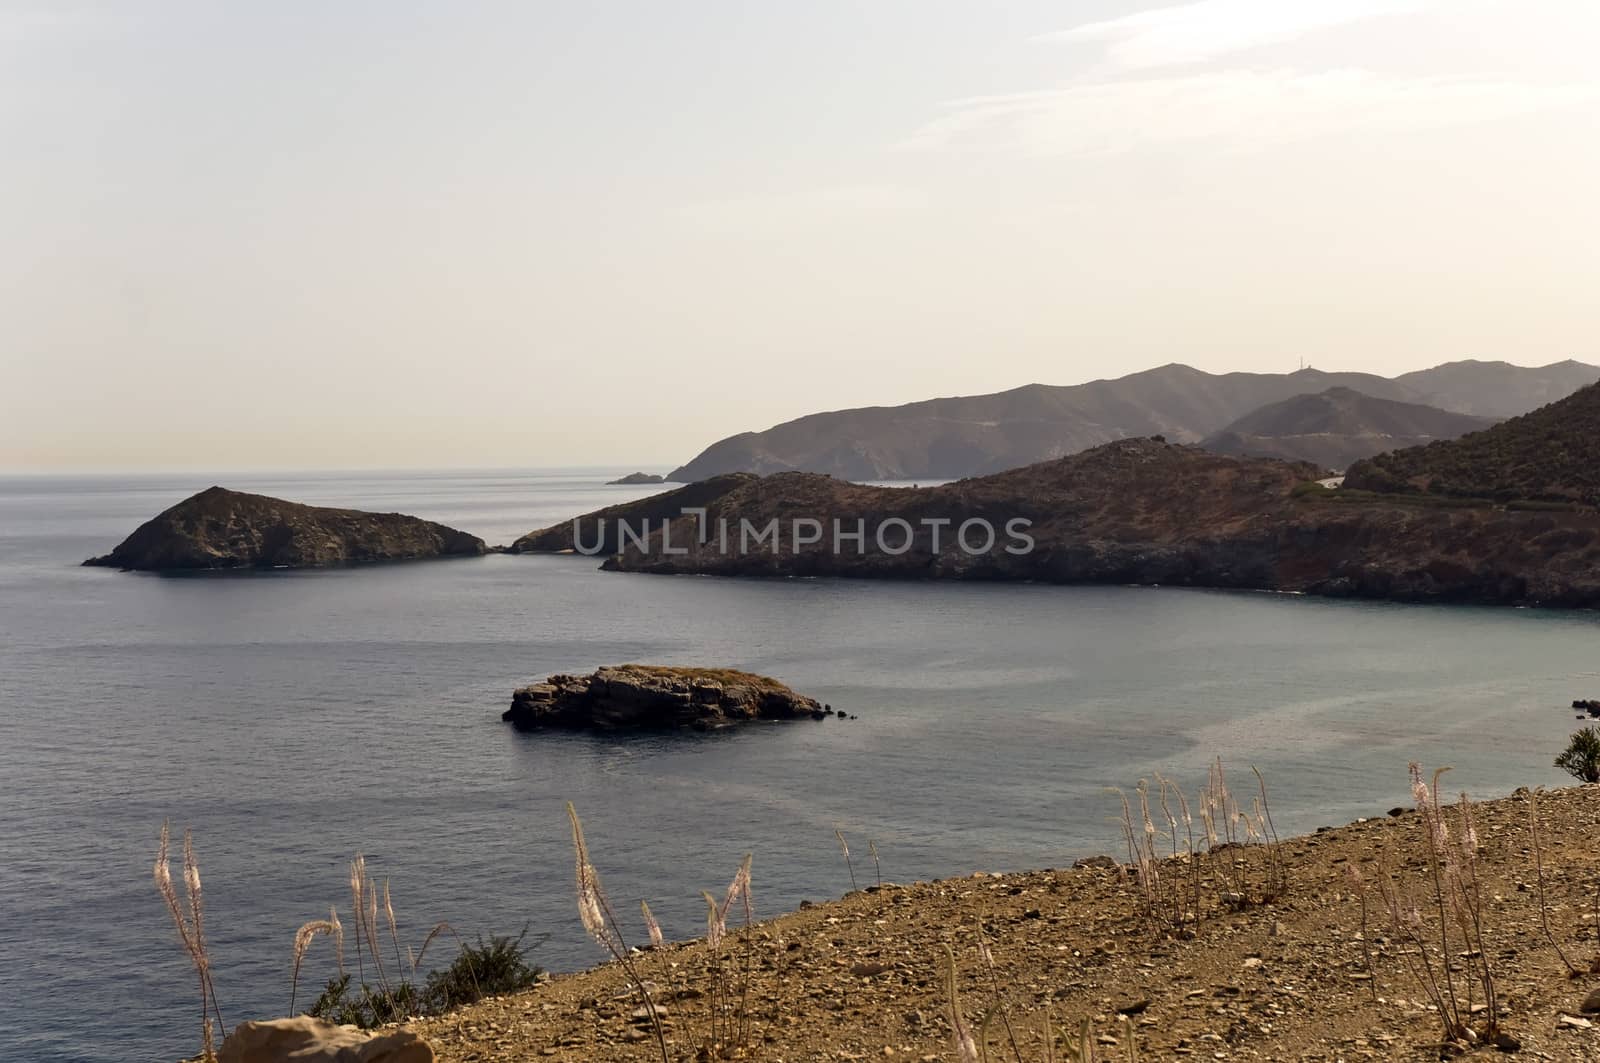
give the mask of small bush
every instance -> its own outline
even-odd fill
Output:
[[[417,950],[401,946],[400,929],[386,879],[380,889],[367,872],[365,858],[358,854],[350,865],[351,911],[354,918],[355,975],[346,968],[345,931],[335,907],[326,920],[313,920],[298,928],[294,940],[289,1009],[292,1014],[302,963],[313,940],[320,935],[332,939],[339,976],[329,979],[307,1014],[339,1024],[368,1028],[421,1015],[437,1015],[492,995],[507,994],[534,986],[542,970],[526,963],[524,946],[528,925],[515,937],[497,936],[470,946],[444,921],[433,926]],[[426,971],[422,964],[431,943],[444,932],[456,940],[458,953],[445,970]],[[382,926],[389,932],[388,951],[382,941]],[[391,951],[392,966],[385,962],[384,952]],[[377,984],[368,984],[369,972]]]
[[[1600,729],[1590,725],[1573,734],[1566,749],[1556,758],[1554,765],[1584,783],[1600,783]]]
[[[366,1029],[420,1015],[436,1015],[477,1002],[485,997],[508,994],[533,987],[543,970],[527,963],[523,943],[527,933],[527,926],[517,937],[497,936],[473,945],[463,943],[457,955],[447,969],[431,972],[422,988],[406,980],[375,988],[364,983],[354,987],[349,972],[329,980],[307,1014],[341,1025],[352,1025]]]
[[[495,936],[486,942],[480,937],[476,945],[465,944],[447,969],[430,973],[423,997],[424,1004],[430,1012],[439,1013],[477,1002],[485,997],[510,994],[532,987],[542,972],[541,968],[526,963],[523,945],[528,929],[526,924],[517,937]]]
[[[364,983],[353,993],[350,974],[346,973],[328,981],[323,991],[307,1012],[310,1016],[341,1025],[353,1025],[363,1029],[370,1029],[386,1023],[401,1021],[423,1012],[422,1003],[415,987],[410,982],[401,982],[386,989],[375,989]]]

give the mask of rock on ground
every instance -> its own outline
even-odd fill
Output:
[[[218,1052],[218,1063],[386,1063],[434,1063],[434,1049],[419,1035],[409,1030],[391,1030],[372,1035],[349,1026],[338,1026],[322,1020],[303,1015],[298,1017],[244,1022],[232,1030]]]

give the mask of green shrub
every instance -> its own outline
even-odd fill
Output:
[[[1566,749],[1555,760],[1554,765],[1584,783],[1600,783],[1600,729],[1590,725],[1573,734]]]
[[[351,975],[346,973],[329,981],[306,1014],[340,1025],[353,1025],[366,1030],[390,1022],[400,1021],[424,1011],[419,995],[412,983],[403,981],[386,992],[361,983],[358,992],[351,992]]]
[[[341,1025],[352,1025],[366,1029],[420,1015],[435,1015],[479,1001],[485,997],[512,993],[533,987],[543,970],[527,963],[523,943],[529,929],[525,926],[517,937],[497,936],[470,946],[464,942],[455,959],[444,970],[431,972],[422,988],[405,979],[386,988],[365,985],[353,986],[349,972],[330,980],[306,1014]]]
[[[487,943],[480,937],[476,945],[463,945],[455,960],[445,970],[432,972],[428,977],[424,999],[430,1011],[441,1012],[476,1002],[484,997],[510,994],[533,986],[542,972],[540,968],[527,964],[523,942],[529,930],[526,924],[518,937],[494,936]]]

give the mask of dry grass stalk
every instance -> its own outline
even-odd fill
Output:
[[[188,910],[180,901],[172,881],[170,866],[170,824],[164,821],[161,830],[157,856],[153,866],[154,880],[197,975],[202,1001],[202,1037],[203,1057],[209,1061],[215,1057],[214,1033],[227,1033],[216,1000],[209,957],[204,934],[202,886],[190,830],[185,829],[183,841],[183,873]]]
[[[1358,868],[1352,862],[1345,865],[1346,873],[1359,899],[1361,918],[1361,943],[1362,957],[1371,998],[1374,1003],[1378,1003],[1376,980],[1370,948],[1370,941],[1367,886]]]
[[[1560,945],[1549,924],[1542,855],[1538,823],[1538,806],[1536,793],[1530,790],[1528,794],[1529,804],[1529,823],[1536,874],[1537,894],[1541,926],[1546,937],[1567,971],[1570,978],[1580,978],[1585,972],[1572,963]],[[1597,933],[1600,933],[1600,924],[1597,924]]]
[[[365,858],[358,853],[350,865],[349,881],[351,894],[351,909],[356,919],[355,945],[358,971],[357,976],[359,982],[364,985],[366,981],[364,970],[361,924],[361,914],[365,908],[362,895],[365,876]]]
[[[753,910],[750,890],[752,857],[748,853],[742,861],[720,903],[709,891],[702,894],[707,904],[707,944],[711,951],[710,990],[707,995],[709,1008],[707,1032],[699,1047],[701,1054],[713,1057],[732,1055],[753,1042],[748,1001],[751,976],[751,927],[753,923]],[[722,946],[728,935],[727,921],[736,904],[741,905],[744,915],[741,956],[741,978],[736,986],[729,967],[725,964]]]
[[[295,1004],[297,996],[297,984],[304,957],[313,939],[319,934],[333,937],[337,943],[342,937],[342,928],[338,922],[336,914],[330,908],[330,920],[313,920],[302,925],[296,932],[293,945],[293,965],[291,979],[291,999],[289,1015],[295,1014]],[[338,946],[338,950],[342,953],[342,946]],[[340,965],[342,974],[342,955]]]
[[[993,1003],[987,1015],[998,1013],[1013,1052],[1020,1061],[1021,1055],[1014,1029],[1010,1020],[1010,1006],[1003,993],[998,972],[980,922],[975,928],[979,945],[979,954],[989,978]],[[987,1037],[982,1042],[985,1052],[987,1047]]]
[[[464,950],[465,946],[453,927],[447,922],[441,921],[431,928],[423,940],[420,947],[411,955],[411,968],[414,978],[429,946],[442,932],[449,931],[456,939],[460,948]]]
[[[981,1063],[977,1046],[963,1013],[957,982],[957,968],[953,950],[946,944],[944,973],[951,1024],[957,1057],[960,1063]]]
[[[1405,951],[1407,966],[1438,1014],[1446,1043],[1473,1043],[1496,1040],[1500,1036],[1498,991],[1486,938],[1483,901],[1478,878],[1478,841],[1470,799],[1463,792],[1457,805],[1456,829],[1452,831],[1447,808],[1439,801],[1439,779],[1449,768],[1438,768],[1426,782],[1420,766],[1414,762],[1409,766],[1413,797],[1422,820],[1427,876],[1424,883],[1437,926],[1437,948],[1429,940],[1434,935],[1415,900],[1384,872],[1377,878],[1395,934],[1409,946]],[[1472,1026],[1473,996],[1482,990],[1484,1021],[1481,1029]],[[1454,960],[1460,958],[1464,981],[1458,988]]]
[[[395,992],[383,962],[378,929],[379,894],[367,872],[364,856],[358,853],[350,864],[350,877],[353,914],[355,918],[358,967],[364,993],[366,989],[363,961],[363,941],[366,954],[373,962],[378,983],[386,1004],[386,1013],[392,1015],[397,1013]]]
[[[642,916],[645,922],[651,947],[658,949],[664,946],[664,937],[660,926],[646,901],[641,900],[640,904]]]
[[[461,954],[471,954],[455,929],[447,921],[434,924],[415,951],[408,944],[402,954],[398,923],[389,881],[385,879],[380,891],[368,873],[365,858],[358,853],[350,863],[349,883],[354,921],[359,1002],[378,1016],[398,1017],[420,1003],[416,990],[419,983],[420,967],[432,942],[446,931],[453,937]],[[309,947],[318,935],[332,938],[339,977],[346,975],[345,930],[335,907],[330,907],[327,919],[309,921],[296,930],[293,946],[290,1013],[294,1013],[299,977]],[[382,961],[380,913],[389,932],[396,966],[392,983]],[[365,961],[370,955],[379,981],[380,1005],[365,980]],[[476,997],[483,996],[477,973],[470,962],[465,967]]]
[[[836,828],[834,832],[847,866],[852,886],[852,892],[857,891],[858,887],[853,871],[849,847],[842,830]]]
[[[389,879],[385,878],[382,890],[382,904],[394,951],[397,975],[406,968],[401,959],[396,918],[391,899]]]
[[[586,930],[620,965],[644,1003],[663,1063],[671,1063],[660,1016],[649,988],[638,972],[603,889],[597,872],[590,860],[579,817],[573,804],[569,801],[566,806],[575,852],[577,902],[581,921]]]
[[[1259,787],[1249,810],[1242,808],[1229,790],[1221,760],[1212,763],[1196,806],[1192,806],[1179,785],[1157,773],[1154,791],[1148,780],[1140,780],[1135,789],[1138,810],[1125,792],[1113,788],[1121,803],[1120,827],[1143,911],[1153,922],[1171,932],[1199,922],[1206,913],[1205,885],[1209,882],[1217,888],[1216,906],[1234,908],[1272,903],[1288,891],[1287,861],[1271,817],[1264,777],[1253,769]],[[1194,807],[1198,807],[1201,830],[1196,834]]]
[[[1015,1063],[1030,1063],[1021,1046],[1007,1015],[1009,1009],[1002,993],[993,957],[983,937],[980,925],[977,936],[979,956],[990,975],[992,1001],[980,1017],[976,1036],[966,1015],[958,985],[958,970],[953,948],[946,942],[941,967],[954,1049],[958,1063],[991,1063],[989,1029],[995,1017],[999,1015],[1007,1034],[1004,1046]],[[1056,1063],[1056,1040],[1060,1038],[1065,1042],[1067,1058],[1075,1063],[1095,1063],[1099,1058],[1093,1024],[1090,1019],[1084,1019],[1075,1036],[1056,1030],[1048,1003],[1041,1016],[1042,1063]],[[1130,1024],[1124,1035],[1125,1060],[1137,1063],[1139,1056],[1136,1037]]]

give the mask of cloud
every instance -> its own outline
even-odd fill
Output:
[[[925,125],[902,146],[915,149],[991,150],[1038,156],[1093,156],[1196,141],[1227,142],[1240,145],[1271,145],[1357,131],[1399,132],[1486,122],[1600,100],[1600,85],[1388,76],[1361,68],[1322,72],[1239,70],[1138,80],[1082,83],[1053,90],[971,98],[948,103],[946,113]]]
[[[1107,60],[1118,67],[1143,69],[1205,61],[1224,55],[1291,40],[1319,30],[1377,17],[1401,15],[1425,10],[1439,0],[1202,0],[1184,5],[1159,8],[1116,19],[1095,22],[1038,38],[1044,40],[1105,43]]]

